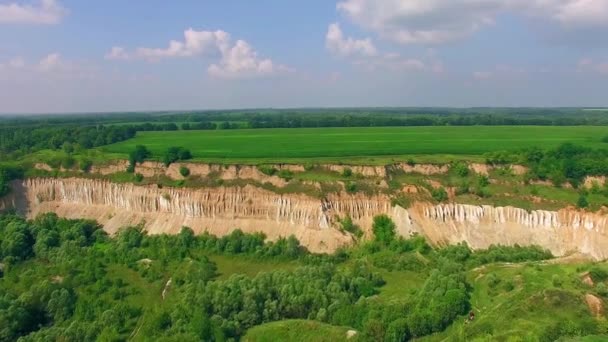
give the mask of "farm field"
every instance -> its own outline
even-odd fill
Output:
[[[373,157],[378,164],[390,158],[410,156],[444,160],[456,157],[458,160],[469,155],[473,159],[487,152],[519,149],[533,147],[550,148],[555,147],[564,142],[571,142],[588,147],[601,147],[606,144],[600,141],[608,132],[605,127],[593,126],[517,126],[474,126],[460,127],[445,127],[389,127],[367,128],[319,128],[297,129],[259,129],[199,131],[139,132],[135,138],[115,144],[103,147],[102,151],[127,155],[137,145],[144,145],[156,155],[161,155],[169,146],[181,146],[189,149],[197,160],[220,162],[275,161],[295,162],[312,158],[318,161],[337,160],[359,160],[374,163]]]

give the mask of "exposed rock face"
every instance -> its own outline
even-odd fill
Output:
[[[5,200],[5,207],[14,206],[30,218],[45,212],[55,212],[62,217],[95,219],[102,224],[108,232],[114,233],[121,227],[143,223],[150,233],[177,233],[182,226],[189,226],[198,233],[206,231],[219,235],[227,234],[238,227],[247,232],[262,231],[271,239],[294,234],[310,250],[319,252],[332,251],[340,246],[351,242],[351,238],[333,227],[337,218],[350,214],[354,219],[368,224],[376,214],[389,210],[390,202],[385,198],[370,198],[354,195],[334,195],[322,200],[303,195],[281,195],[250,186],[225,188],[189,189],[159,188],[155,186],[137,186],[130,184],[118,184],[105,181],[72,178],[68,179],[30,179],[12,184],[15,192],[23,194],[21,200]]]
[[[552,251],[557,257],[576,251],[598,259],[608,259],[608,216],[566,209],[558,211],[527,211],[516,208],[453,204],[437,205],[418,203],[407,209],[391,205],[390,199],[385,195],[369,196],[361,194],[332,194],[320,199],[304,195],[281,195],[251,186],[241,187],[190,189],[160,188],[156,186],[141,186],[86,179],[39,179],[13,182],[13,194],[0,200],[0,209],[14,207],[30,217],[46,212],[54,212],[63,217],[96,219],[112,234],[122,227],[142,223],[150,233],[177,233],[182,226],[189,226],[198,233],[205,231],[219,235],[227,234],[238,227],[246,232],[262,231],[271,239],[294,234],[310,250],[317,252],[329,252],[353,240],[336,229],[339,218],[350,216],[369,236],[373,216],[386,213],[396,222],[399,234],[406,236],[418,232],[437,245],[466,241],[473,248],[486,248],[493,244],[511,245],[516,244],[524,245],[537,244]]]
[[[557,256],[561,256],[570,252],[577,251],[588,255],[596,259],[608,259],[608,235],[607,224],[608,216],[565,209],[558,211],[549,211],[537,210],[529,212],[520,208],[465,205],[461,204],[433,205],[418,204],[408,210],[414,223],[398,222],[404,231],[418,232],[426,236],[433,242],[439,244],[456,243],[464,240],[473,248],[485,248],[493,244],[514,245],[514,244],[525,245],[536,244],[548,249]]]

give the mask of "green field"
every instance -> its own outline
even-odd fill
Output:
[[[607,127],[591,126],[555,127],[551,126],[469,126],[465,127],[444,126],[440,127],[390,127],[368,128],[319,128],[297,129],[258,129],[203,131],[139,132],[136,138],[104,147],[103,151],[126,154],[137,145],[145,145],[157,156],[162,154],[169,146],[181,146],[190,149],[197,160],[212,161],[242,162],[255,161],[260,162],[278,161],[295,162],[312,158],[323,161],[365,159],[365,161],[381,163],[391,158],[402,158],[409,156],[430,159],[449,159],[449,157],[479,156],[484,153],[493,151],[514,150],[531,147],[552,148],[564,142],[570,142],[591,147],[601,147],[607,145],[600,140],[608,133]]]

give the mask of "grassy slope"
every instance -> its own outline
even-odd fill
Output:
[[[321,342],[346,341],[349,328],[345,327],[338,327],[313,321],[301,320],[284,320],[265,324],[251,328],[241,340],[245,342],[265,342],[288,341],[313,342]]]
[[[506,127],[498,126],[482,127],[449,127],[410,127],[277,129],[157,132],[141,132],[133,139],[104,147],[103,151],[126,155],[136,145],[146,145],[155,155],[161,155],[169,145],[188,147],[197,160],[221,162],[291,162],[304,161],[309,158],[315,158],[315,162],[334,161],[338,160],[381,164],[409,156],[428,155],[452,160],[456,156],[478,156],[486,152],[501,150],[516,149],[536,146],[550,148],[567,141],[587,146],[601,146],[600,138],[606,134],[606,128],[585,126],[569,127],[534,127],[530,126]]]
[[[498,264],[482,267],[469,271],[468,279],[473,288],[471,303],[477,315],[476,321],[464,325],[464,316],[442,333],[419,339],[423,341],[535,341],[535,336],[557,323],[564,324],[571,322],[579,323],[585,320],[594,320],[583,299],[586,293],[595,293],[592,287],[582,284],[580,276],[582,271],[588,269],[589,265],[575,265],[532,263],[528,264]],[[345,327],[333,327],[309,321],[280,321],[252,328],[246,336],[245,341],[325,341],[328,335],[332,341],[344,340]],[[409,272],[394,272],[380,271],[387,283],[381,290],[378,300],[385,301],[397,301],[405,298],[422,285],[426,275]],[[608,341],[608,336],[590,336],[571,341]],[[500,280],[496,285],[490,285],[491,279],[495,276]],[[511,291],[506,284],[510,282],[515,286]]]

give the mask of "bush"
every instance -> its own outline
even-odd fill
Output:
[[[348,178],[352,176],[352,174],[353,174],[351,169],[349,168],[344,168],[343,173],[342,171],[342,176],[346,178]]]
[[[594,282],[602,282],[608,279],[608,273],[605,269],[598,266],[593,266],[589,271],[589,273]]]
[[[294,174],[292,171],[285,169],[283,169],[279,171],[277,175],[281,178],[287,181],[289,181],[294,178]]]
[[[138,182],[138,183],[143,181],[144,177],[141,173],[136,173],[134,177],[135,177],[135,181]]]
[[[483,188],[489,185],[490,183],[489,179],[488,177],[484,175],[480,175],[477,180],[477,183],[480,188]]]
[[[467,164],[461,161],[457,162],[452,166],[452,168],[457,175],[461,177],[466,177],[469,175],[470,171]]]
[[[89,172],[92,166],[92,162],[89,160],[81,160],[79,164],[80,170],[86,173],[87,172]]]
[[[352,220],[350,216],[346,216],[344,219],[340,220],[340,222],[342,230],[343,230],[352,234],[358,238],[360,238],[363,234],[359,226],[355,225]]]
[[[181,166],[179,170],[181,176],[186,177],[188,177],[190,175],[190,171],[187,167],[183,166]]]
[[[438,202],[442,202],[448,200],[448,195],[446,191],[443,187],[439,187],[441,188],[433,189],[431,192],[432,197],[434,200]]]
[[[577,207],[582,209],[583,208],[587,208],[589,205],[589,203],[586,196],[583,194],[581,194],[578,199],[577,202]]]
[[[269,165],[259,165],[257,168],[259,171],[266,175],[271,176],[275,175],[278,171],[277,169]]]
[[[354,193],[357,192],[357,187],[356,183],[352,182],[348,182],[350,183],[347,183],[345,187],[346,187],[346,191],[350,193]]]
[[[142,163],[146,159],[152,156],[152,154],[145,146],[141,145],[136,145],[135,150],[130,153],[129,158],[131,164],[134,165],[138,163]]]
[[[381,215],[374,217],[372,229],[374,234],[375,240],[387,245],[395,238],[396,234],[396,227],[394,223],[391,218],[386,215]]]
[[[555,273],[552,277],[552,283],[554,287],[561,287],[563,283],[562,279],[556,274]]]
[[[182,161],[192,159],[192,155],[190,151],[182,147],[170,147],[167,151],[163,157],[163,163],[167,166],[168,166],[172,163],[178,161]]]

